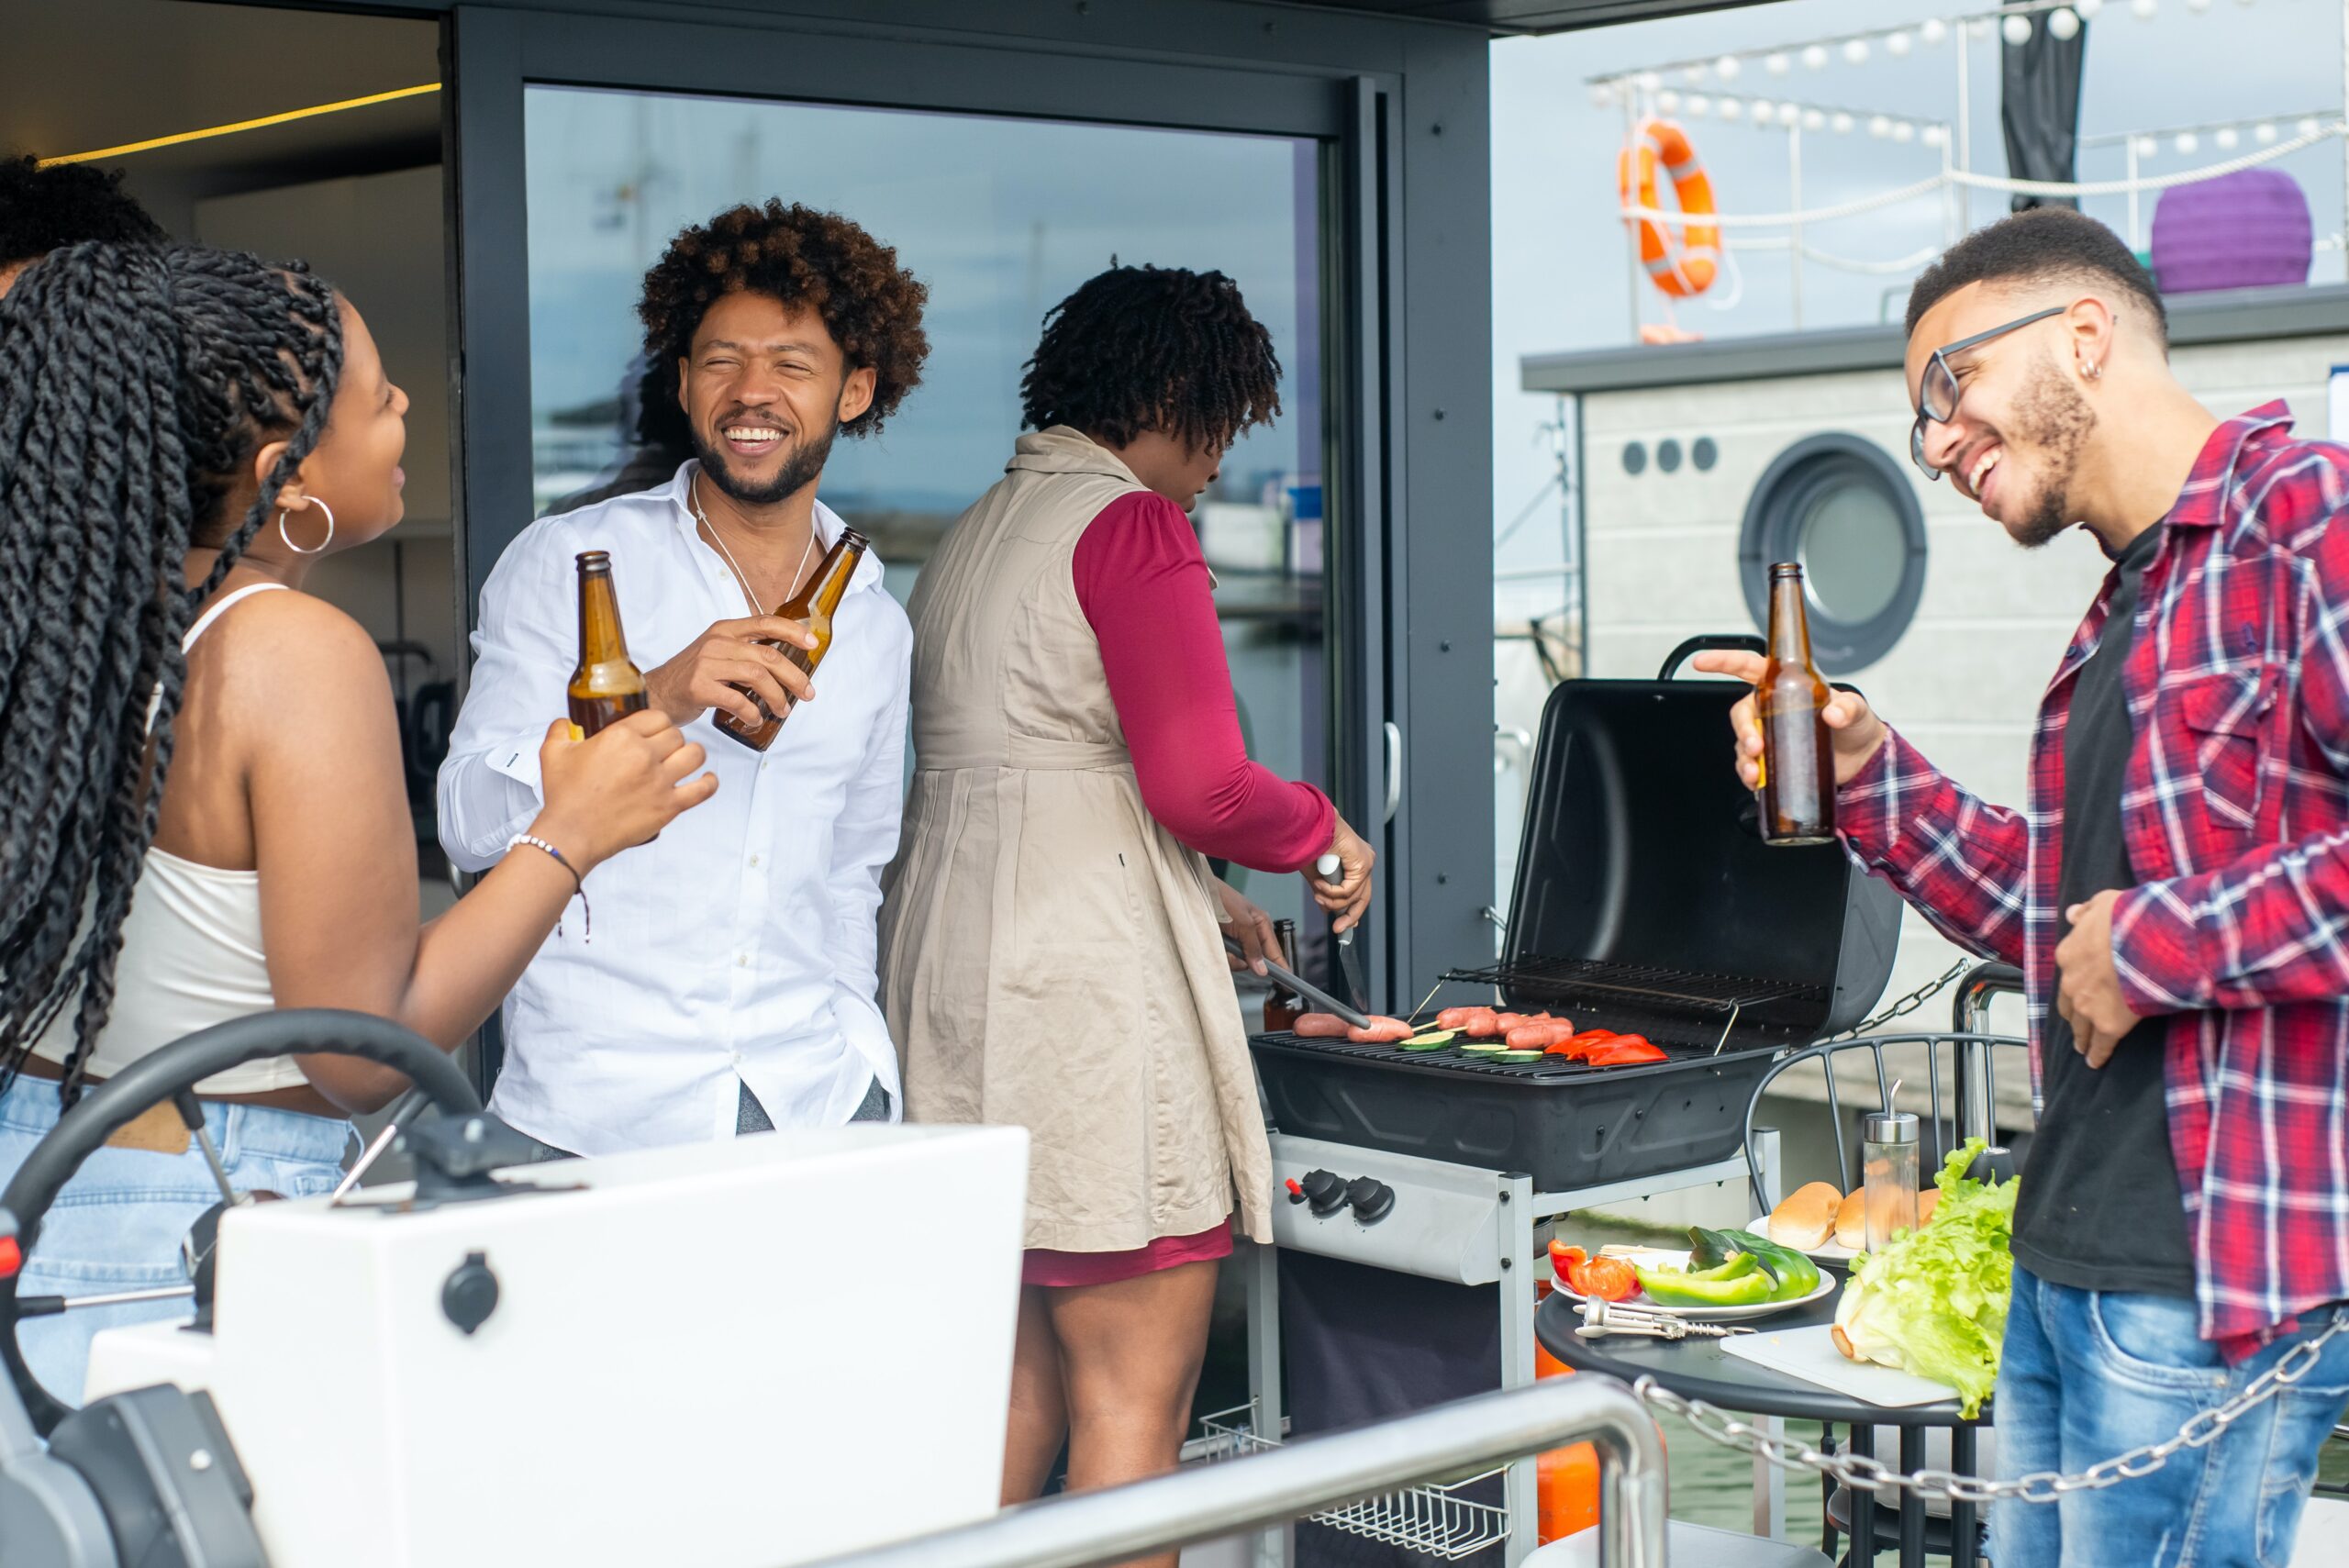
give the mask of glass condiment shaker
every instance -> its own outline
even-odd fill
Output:
[[[1864,1205],[1867,1251],[1876,1253],[1890,1242],[1897,1231],[1917,1229],[1920,1174],[1919,1118],[1912,1113],[1887,1110],[1865,1115],[1862,1123]]]

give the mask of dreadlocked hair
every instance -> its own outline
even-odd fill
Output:
[[[1041,339],[1020,383],[1026,427],[1070,426],[1112,446],[1124,446],[1147,430],[1199,446],[1226,447],[1250,426],[1270,423],[1281,411],[1277,387],[1282,370],[1269,331],[1250,315],[1235,283],[1220,272],[1197,272],[1174,268],[1114,266],[1083,284],[1047,315]]]
[[[35,1042],[67,1006],[75,1006],[74,1037],[59,1092],[69,1108],[77,1099],[88,1051],[110,1015],[123,921],[157,824],[187,667],[180,643],[200,604],[219,586],[324,431],[342,359],[341,322],[333,291],[301,266],[207,249],[83,244],[53,252],[0,299],[0,1092],[12,1083]],[[221,517],[238,477],[265,443],[288,442],[241,518]],[[201,584],[184,586],[190,546],[217,547],[220,555]]]

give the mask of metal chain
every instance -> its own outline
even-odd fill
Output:
[[[1830,1039],[1830,1043],[1856,1038],[1916,1010],[1949,985],[1979,961],[1965,957],[1942,974],[1903,996],[1876,1015]]]
[[[1680,1416],[1710,1441],[1758,1456],[1788,1471],[1813,1470],[1848,1487],[1874,1494],[1909,1492],[1920,1498],[1941,1497],[1961,1503],[1982,1504],[2007,1499],[2050,1504],[2071,1493],[2101,1489],[2158,1471],[2178,1451],[2208,1446],[2237,1420],[2312,1371],[2325,1344],[2349,1327],[2349,1310],[2343,1310],[2321,1333],[2298,1344],[2226,1403],[2198,1412],[2171,1438],[2093,1464],[2076,1475],[2040,1471],[2010,1481],[1984,1480],[1931,1467],[1903,1473],[1867,1455],[1825,1453],[1811,1446],[1777,1438],[1705,1402],[1678,1395],[1645,1375],[1636,1381],[1633,1391],[1647,1404]]]

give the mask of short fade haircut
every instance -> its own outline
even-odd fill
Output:
[[[72,245],[90,241],[121,244],[150,244],[168,241],[168,236],[139,205],[120,189],[121,172],[80,163],[42,164],[31,155],[0,158],[0,268],[13,267]]]
[[[2109,227],[2069,207],[2042,206],[2015,214],[1967,234],[1917,278],[1906,311],[1906,330],[1912,335],[1923,316],[1943,299],[1972,284],[2078,283],[2115,285],[2144,307],[2157,339],[2166,350],[2168,338],[2165,310],[2153,275]]]

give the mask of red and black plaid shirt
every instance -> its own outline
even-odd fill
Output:
[[[2275,402],[2221,426],[2203,448],[2145,573],[2123,684],[2136,735],[2121,799],[2125,842],[2139,884],[2113,910],[2115,966],[2132,1010],[2169,1018],[2165,1073],[2170,1133],[2196,1264],[2200,1332],[2238,1356],[2304,1310],[2349,1296],[2349,448],[2291,439],[2288,410]],[[2024,811],[1992,806],[1964,791],[1896,735],[1838,796],[1846,842],[1961,946],[2024,968],[2035,1079],[2064,923],[2056,889],[2063,849],[2064,739],[2076,673],[2099,644],[2116,579],[2109,575],[2042,701]]]

